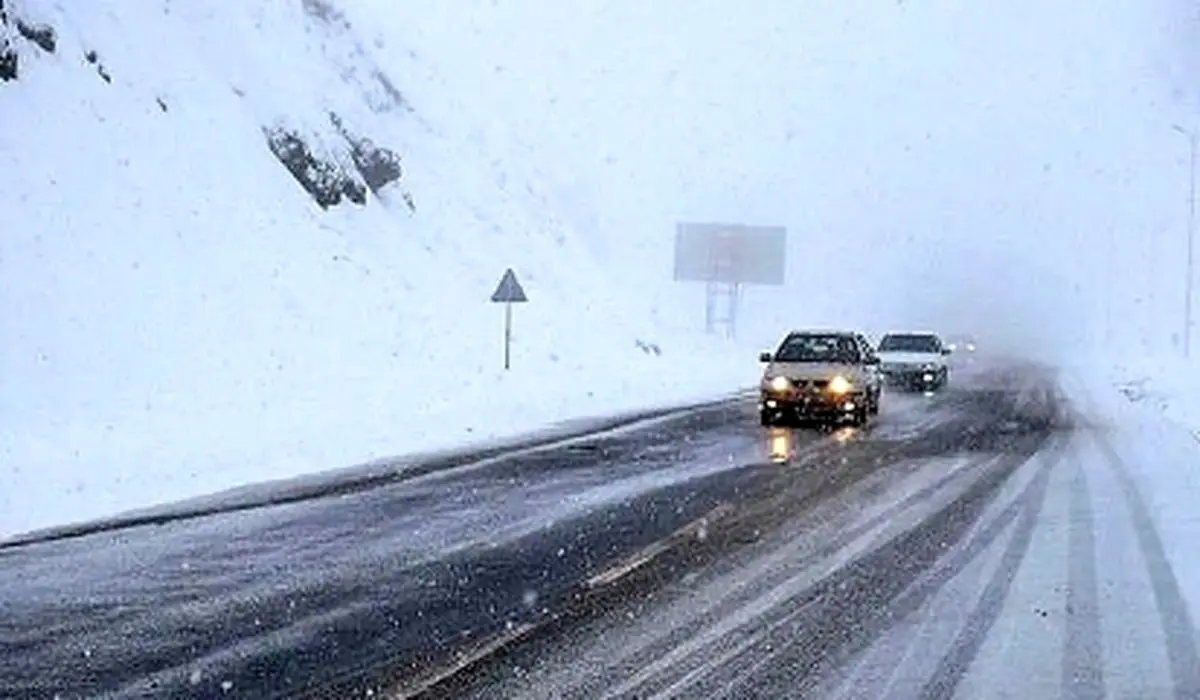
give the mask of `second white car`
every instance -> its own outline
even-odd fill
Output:
[[[937,334],[928,332],[890,332],[881,337],[877,350],[882,376],[889,386],[915,391],[938,391],[949,383],[949,369],[947,359],[951,352]]]

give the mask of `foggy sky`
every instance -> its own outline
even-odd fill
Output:
[[[577,225],[615,262],[637,256],[656,263],[622,271],[648,285],[668,278],[673,227],[676,220],[726,220],[789,226],[789,290],[751,290],[750,302],[778,301],[759,317],[763,324],[847,321],[881,328],[898,325],[991,326],[1010,342],[1067,343],[1089,347],[1108,337],[1117,343],[1166,349],[1181,323],[1188,142],[1170,124],[1198,125],[1186,79],[1197,74],[1196,21],[1183,1],[995,0],[965,3],[955,0],[756,2],[732,7],[728,2],[598,0],[570,3],[502,2],[473,5],[470,48],[478,58],[472,98],[509,117],[507,127],[536,143]],[[463,26],[463,13],[422,7],[429,41]],[[849,284],[847,270],[870,272],[870,284]]]

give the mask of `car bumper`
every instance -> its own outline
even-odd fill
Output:
[[[918,390],[936,388],[945,382],[946,376],[945,370],[938,369],[932,370],[921,370],[889,370],[882,373],[884,381],[890,386]]]
[[[764,392],[760,395],[759,411],[781,415],[791,415],[803,418],[838,418],[851,416],[863,407],[865,397],[858,393],[845,395],[817,394],[799,395]]]

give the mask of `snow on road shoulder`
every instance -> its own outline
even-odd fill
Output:
[[[1108,382],[1116,386],[1127,400],[1150,407],[1163,413],[1166,417],[1190,430],[1196,439],[1200,441],[1200,366],[1189,366],[1184,362],[1159,360],[1152,362],[1130,363],[1118,365],[1107,372]]]
[[[137,511],[156,512],[176,501],[214,501],[204,496],[236,489],[257,492],[288,485],[319,481],[322,473],[333,479],[348,467],[382,461],[403,463],[406,456],[487,446],[542,432],[556,425],[619,414],[691,404],[731,395],[753,382],[753,367],[730,361],[727,366],[714,365],[704,374],[687,363],[676,370],[629,367],[585,374],[540,367],[472,379],[454,396],[441,396],[414,384],[401,389],[348,387],[345,394],[256,416],[215,416],[210,424],[162,414],[145,416],[135,430],[70,436],[71,455],[54,448],[64,435],[0,435],[0,455],[13,466],[0,493],[0,539],[29,531]],[[397,392],[411,396],[405,401],[393,399]],[[38,509],[20,507],[19,503],[38,503]],[[23,463],[37,464],[37,469],[21,469]]]
[[[1088,368],[1063,374],[1063,387],[1074,404],[1084,428],[1090,430],[1096,446],[1088,468],[1112,471],[1120,488],[1119,500],[1125,501],[1138,535],[1141,551],[1154,580],[1156,601],[1168,632],[1176,634],[1175,648],[1187,650],[1195,658],[1196,640],[1195,621],[1200,619],[1200,563],[1195,556],[1195,544],[1200,535],[1200,443],[1195,433],[1197,423],[1185,423],[1188,407],[1200,406],[1200,392],[1185,392],[1186,374],[1159,370],[1155,372]],[[1200,684],[1200,670],[1178,669],[1189,683]],[[1166,378],[1170,380],[1172,392],[1165,391]],[[1175,629],[1183,621],[1189,629]],[[1106,508],[1096,511],[1099,518]]]

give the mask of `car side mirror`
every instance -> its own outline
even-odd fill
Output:
[[[769,352],[763,352],[759,354],[759,361],[763,363],[767,363],[771,362],[772,358],[772,354]]]
[[[944,348],[940,351],[942,355],[947,356],[952,354],[952,350],[948,348]]]

